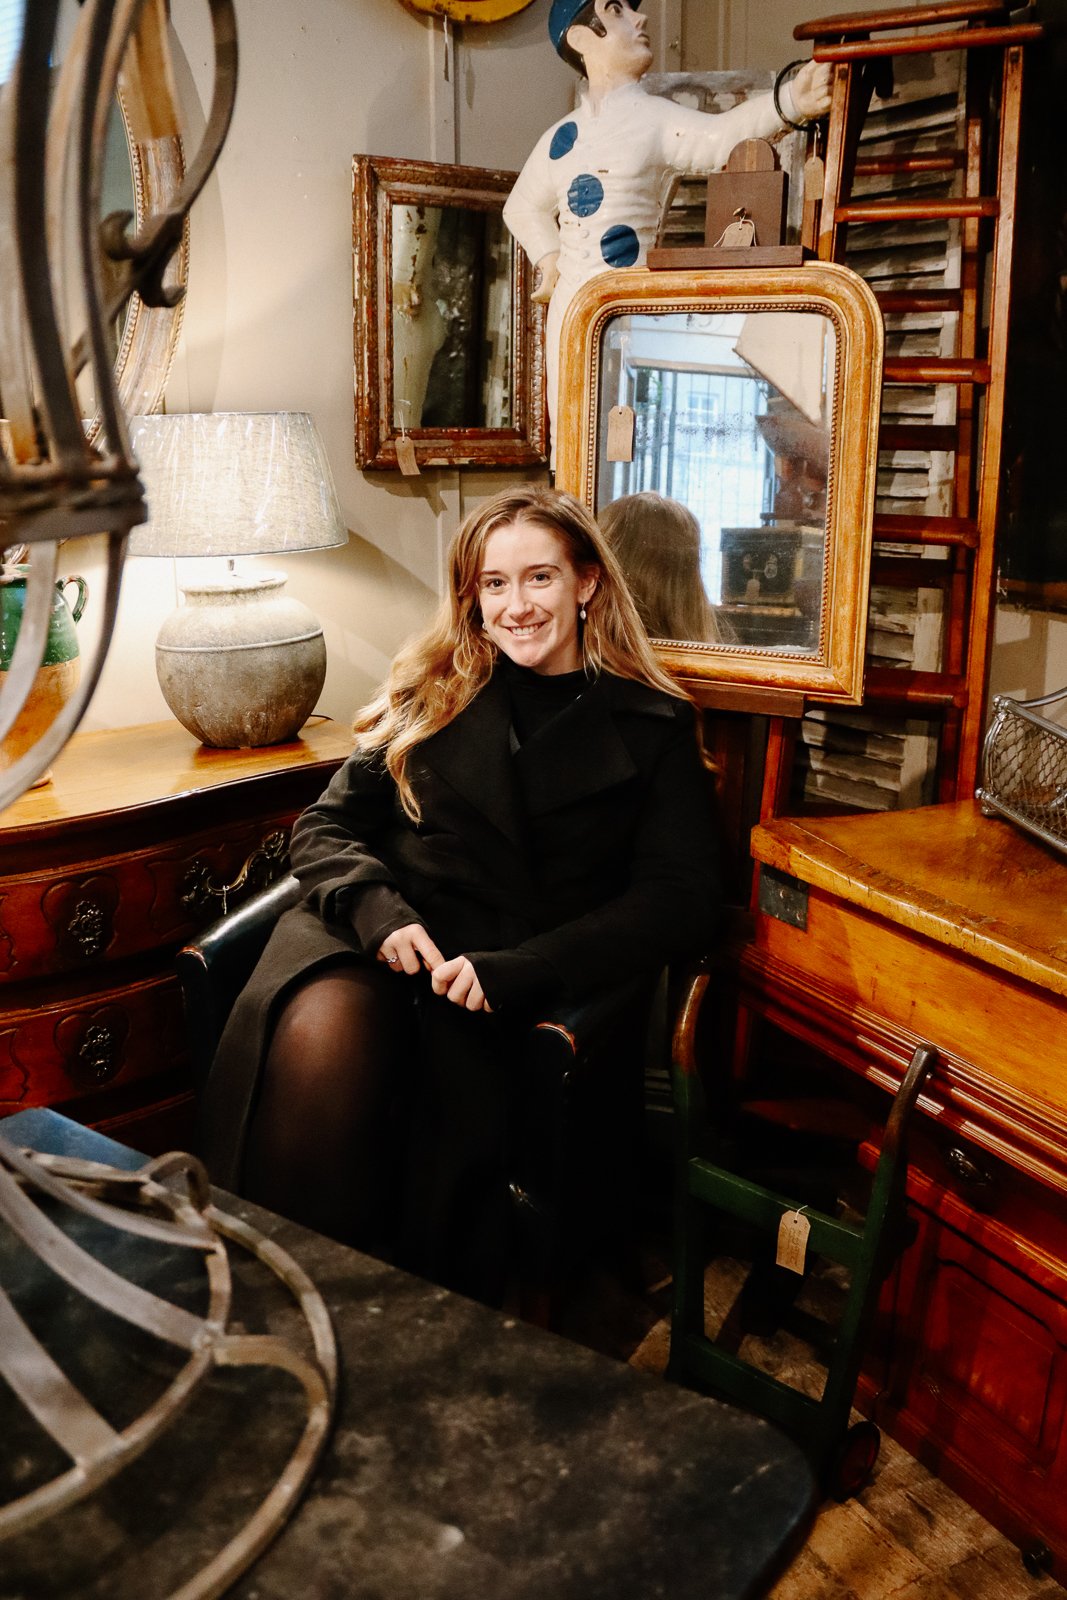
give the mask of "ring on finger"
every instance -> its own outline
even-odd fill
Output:
[[[395,955],[388,955],[385,957],[387,964],[396,964],[399,960],[398,956],[394,954]]]

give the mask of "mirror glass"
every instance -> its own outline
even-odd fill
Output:
[[[833,322],[820,312],[757,310],[742,313],[699,311],[611,317],[602,333],[596,509],[621,563],[652,637],[812,654],[819,649],[827,539],[826,511],[836,344]],[[624,449],[613,443],[622,406]]]
[[[514,382],[511,313],[513,298],[513,253],[501,212],[476,211],[453,205],[397,205],[392,210],[392,313],[394,425],[415,428],[508,428],[512,425]]]
[[[530,303],[530,268],[503,222],[503,206],[515,176],[504,171],[359,155],[353,161],[355,459],[358,466],[416,471],[429,466],[541,464],[547,459],[541,330],[544,312]]]

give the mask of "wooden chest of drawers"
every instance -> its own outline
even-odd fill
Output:
[[[56,763],[52,784],[23,797],[0,817],[0,1117],[33,1106],[50,1105],[151,1152],[190,1140],[192,1102],[187,1080],[181,996],[173,968],[174,950],[251,890],[270,880],[284,865],[288,831],[296,815],[319,794],[352,746],[348,731],[324,719],[313,722],[291,744],[254,751],[209,751],[175,722],[77,735]]]
[[[915,1237],[887,1283],[860,1397],[878,1421],[1025,1549],[1032,1566],[1067,1576],[1067,908],[1067,861],[969,801],[911,812],[826,819],[780,819],[755,830],[752,853],[761,864],[760,907],[753,938],[738,954],[739,991],[744,1008],[848,1071],[835,1077],[854,1105],[869,1103],[868,1084],[894,1091],[917,1042],[930,1042],[939,1060],[921,1095],[910,1141],[909,1208]]]

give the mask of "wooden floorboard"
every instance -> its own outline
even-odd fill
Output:
[[[1018,1548],[896,1443],[885,1436],[872,1479],[859,1496],[843,1504],[827,1501],[820,1510],[806,1543],[767,1600],[1067,1600],[1067,1591],[1049,1577],[1032,1577],[1024,1568]],[[668,1356],[670,1280],[661,1253],[652,1248],[644,1261],[644,1287],[624,1289],[609,1276],[589,1283],[564,1314],[561,1331],[650,1373],[663,1374]],[[822,1373],[807,1349],[785,1334],[762,1340],[746,1336],[740,1348],[743,1358],[817,1393]],[[744,1273],[735,1262],[711,1266],[706,1276],[706,1314],[710,1330],[721,1321]]]

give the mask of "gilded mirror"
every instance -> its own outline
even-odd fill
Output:
[[[405,450],[411,466],[532,465],[547,460],[539,310],[530,304],[529,266],[503,223],[503,205],[516,176],[508,172],[356,155],[353,172],[355,459],[360,468],[403,468]]]
[[[133,214],[128,231],[132,234],[151,216],[169,207],[180,191],[186,172],[181,138],[156,126],[151,112],[125,84],[125,67],[109,121],[102,180],[101,217],[117,211]],[[148,414],[159,408],[181,328],[183,303],[148,307],[136,293],[117,319],[112,332],[115,376],[122,405],[128,415]],[[57,29],[57,50],[61,55],[69,46],[80,17],[80,8],[70,0],[62,0]],[[169,289],[186,284],[188,267],[188,225],[180,249],[167,269],[163,282]],[[65,282],[69,326],[74,333],[85,323],[79,284],[73,280]],[[87,370],[77,382],[84,416],[95,417],[96,397]],[[73,232],[73,214],[64,224]]]
[[[579,291],[561,333],[561,393],[574,399],[561,410],[557,481],[594,509],[619,557],[644,620],[667,666],[690,683],[724,682],[793,690],[818,700],[861,700],[883,341],[881,318],[872,294],[860,278],[841,266],[814,262],[795,267],[699,272],[634,270],[601,274]]]

